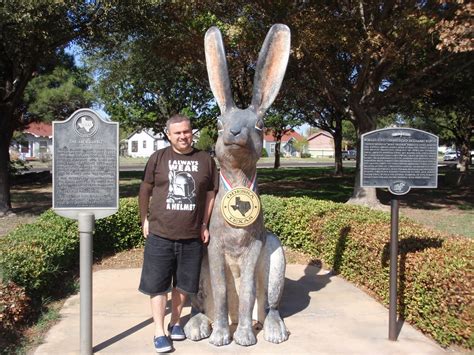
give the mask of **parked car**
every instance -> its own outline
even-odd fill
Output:
[[[343,150],[342,153],[342,159],[345,160],[356,160],[357,155],[355,150]]]
[[[446,151],[444,156],[443,159],[445,161],[454,161],[459,159],[460,153],[455,151],[449,150],[447,151]]]

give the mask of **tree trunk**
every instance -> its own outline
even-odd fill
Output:
[[[9,148],[12,136],[12,131],[7,129],[0,133],[0,217],[5,215],[11,213],[10,185],[9,173],[10,163]]]
[[[460,143],[460,155],[459,160],[457,166],[460,172],[459,177],[457,181],[457,186],[462,186],[467,180],[467,176],[469,173],[469,165],[471,164],[470,143],[471,136],[470,131],[468,134],[462,137],[462,141]]]
[[[470,132],[465,132],[468,134],[463,135],[459,140],[458,144],[455,145],[460,148],[460,155],[458,165],[458,167],[461,173],[465,173],[469,172],[469,166],[471,163],[470,146],[470,142],[471,136]]]
[[[376,193],[376,188],[368,187],[361,187],[361,173],[360,164],[361,156],[360,158],[361,146],[361,135],[376,129],[376,121],[372,119],[360,108],[357,113],[355,113],[357,125],[356,124],[357,140],[356,172],[354,188],[352,197],[346,202],[349,204],[362,205],[377,209],[386,209],[386,206],[382,205],[378,199]]]
[[[277,140],[275,146],[275,153],[274,168],[277,169],[280,167],[280,151],[281,141],[279,140]]]
[[[335,163],[335,168],[334,175],[337,176],[342,176],[343,172],[342,155],[342,122],[341,118],[336,118],[336,125],[334,134],[333,138],[334,138]]]

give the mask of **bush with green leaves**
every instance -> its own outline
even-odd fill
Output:
[[[19,329],[19,327],[25,324],[30,314],[29,305],[30,307],[30,299],[26,294],[25,290],[21,287],[12,282],[9,282],[5,284],[0,283],[0,336],[3,337],[14,336]],[[0,349],[1,347],[1,340],[0,342]]]
[[[29,295],[35,298],[48,297],[57,284],[67,282],[67,277],[71,278],[72,273],[77,267],[79,260],[79,243],[78,230],[76,221],[58,216],[50,209],[41,215],[34,223],[22,225],[0,240],[0,268],[4,282],[11,281],[25,288]],[[136,198],[120,199],[120,208],[116,214],[96,221],[93,245],[95,257],[99,258],[105,255],[143,245],[143,238],[141,233],[137,202]]]
[[[78,263],[79,242],[77,236],[77,228],[74,221],[60,217],[50,210],[42,214],[34,223],[22,225],[0,240],[0,268],[3,280],[12,281],[25,288],[29,294],[35,293],[41,295],[47,295],[57,282]]]
[[[361,285],[383,304],[388,306],[389,294],[389,263],[390,217],[388,213],[371,210],[365,207],[315,200],[308,198],[281,198],[270,196],[261,196],[264,209],[266,227],[278,235],[284,245],[308,253],[322,261],[324,265],[353,283]],[[431,336],[443,346],[455,344],[470,348],[474,346],[474,339],[472,334],[473,314],[472,278],[474,267],[474,242],[468,238],[445,235],[423,227],[402,217],[399,224],[399,272],[398,307],[400,315],[407,321]]]
[[[94,253],[99,257],[104,255],[142,246],[144,242],[140,224],[137,199],[135,198],[121,198],[118,212],[111,216],[96,221],[94,243]]]

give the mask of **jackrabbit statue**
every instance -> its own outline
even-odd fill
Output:
[[[264,126],[264,114],[274,100],[280,88],[288,61],[290,46],[290,30],[286,25],[276,24],[269,31],[259,54],[254,81],[252,104],[244,111],[236,107],[232,97],[224,47],[220,31],[215,27],[210,28],[205,35],[205,48],[207,68],[211,88],[221,112],[217,122],[218,138],[215,151],[220,165],[220,187],[216,197],[209,228],[211,238],[201,268],[200,291],[193,300],[193,307],[200,312],[194,315],[185,326],[186,336],[192,340],[199,340],[210,336],[209,343],[219,346],[229,344],[232,339],[239,345],[248,346],[255,344],[256,340],[252,324],[252,314],[256,299],[258,311],[257,319],[263,325],[264,339],[273,343],[279,343],[288,339],[288,331],[278,311],[278,305],[283,291],[286,263],[283,249],[278,238],[265,230],[256,180],[256,164],[262,153]],[[237,328],[231,337],[229,318],[233,324],[237,323]]]

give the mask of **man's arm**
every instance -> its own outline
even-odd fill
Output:
[[[205,208],[204,213],[201,229],[201,238],[203,242],[203,243],[207,243],[209,240],[209,234],[208,225],[210,217],[213,207],[215,199],[215,191],[207,191],[206,196]]]
[[[147,217],[149,205],[149,201],[152,194],[153,185],[143,181],[140,186],[138,198],[139,211],[143,234],[145,238],[148,236],[148,221]]]

